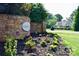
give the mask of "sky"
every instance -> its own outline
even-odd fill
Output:
[[[77,8],[79,5],[79,3],[43,3],[43,4],[45,8],[48,12],[53,14],[53,15],[57,14],[61,14],[63,17],[63,19],[65,19],[69,17],[72,12],[76,9],[77,9]]]

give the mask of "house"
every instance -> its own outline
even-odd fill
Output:
[[[66,28],[66,27],[70,28],[72,24],[73,23],[69,20],[61,20],[63,21],[58,21],[55,25],[56,28]]]

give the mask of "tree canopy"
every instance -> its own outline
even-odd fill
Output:
[[[15,15],[28,15],[30,13],[28,13],[31,8],[32,4],[30,3],[2,3],[4,4],[0,4],[0,13],[10,14]]]
[[[46,26],[47,28],[51,28],[53,26],[54,27],[57,21],[56,17],[50,13],[48,13],[48,16],[46,22]]]
[[[36,3],[38,4],[33,4],[30,15],[28,16],[30,17],[32,22],[40,22],[45,21],[47,17],[47,13],[45,9],[41,3]]]
[[[79,6],[78,6],[75,17],[74,29],[75,31],[79,31]]]
[[[63,19],[62,15],[58,14],[54,15],[57,17],[57,21],[61,21]]]

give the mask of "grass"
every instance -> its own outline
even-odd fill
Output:
[[[56,30],[52,31],[48,29],[45,31],[49,32],[56,33],[63,38],[63,40],[64,44],[72,48],[72,55],[75,56],[79,56],[79,32],[70,31],[64,30]]]

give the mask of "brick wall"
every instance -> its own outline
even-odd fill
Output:
[[[44,32],[46,30],[46,26],[44,22],[42,23],[37,23],[31,22],[31,32]]]
[[[15,16],[16,15],[0,14],[0,41],[5,41],[5,37],[4,37],[5,35],[9,34],[17,37],[16,38],[19,38],[20,35],[22,39],[22,36],[24,36],[24,35],[28,35],[30,32],[26,32],[22,30],[21,25],[23,22],[29,22],[30,23],[30,19],[27,17],[26,16]],[[17,31],[20,34],[17,36]],[[21,35],[22,35],[22,36]]]

